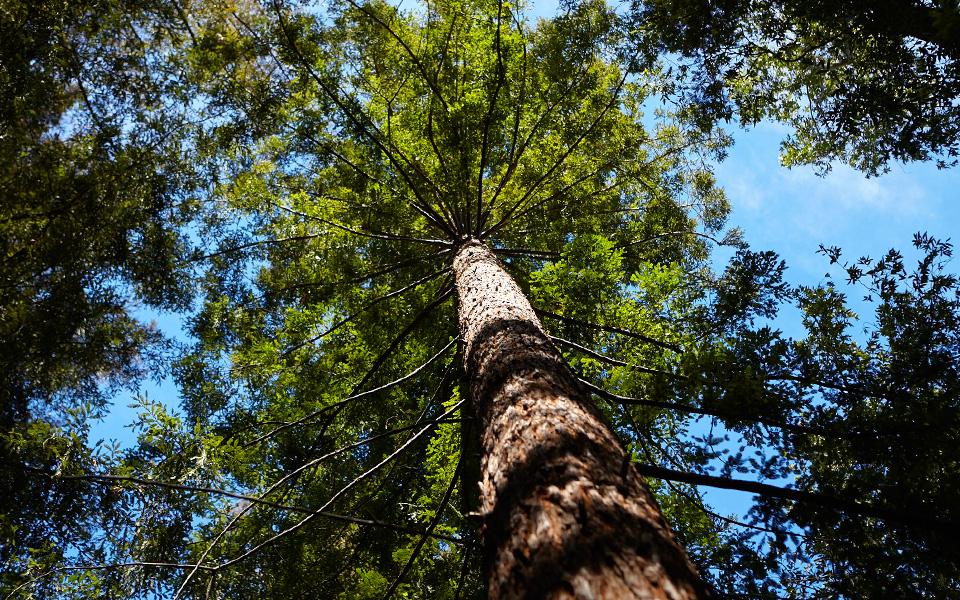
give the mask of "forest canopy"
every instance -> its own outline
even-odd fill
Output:
[[[872,174],[896,160],[936,160],[949,167],[956,150],[955,27],[951,8],[934,8],[927,29],[902,29],[906,1],[843,13],[783,4],[647,2],[614,9],[600,0],[563,2],[552,19],[529,19],[524,4],[482,0],[432,0],[412,5],[353,0],[301,4],[284,0],[0,2],[0,241],[0,379],[0,591],[4,598],[317,598],[627,597],[667,591],[681,598],[951,597],[960,587],[960,454],[960,283],[950,269],[951,243],[919,232],[908,249],[860,259],[823,245],[819,257],[834,276],[815,286],[793,285],[775,252],[750,248],[728,220],[732,204],[711,171],[732,143],[717,121],[780,118],[794,125],[786,161],[828,164],[839,157]],[[175,380],[178,398],[136,397],[135,443],[116,446],[89,439],[90,426],[150,378]],[[750,508],[732,516],[710,507],[706,488],[739,489]],[[190,330],[169,338],[143,315],[180,314]],[[803,333],[790,338],[778,328],[777,315],[789,305],[800,310]],[[912,79],[895,87],[885,66],[897,61]],[[816,65],[837,60],[844,66],[827,77]],[[718,246],[732,257],[718,267]]]

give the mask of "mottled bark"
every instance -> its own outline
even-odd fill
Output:
[[[453,262],[459,301],[459,317],[470,398],[478,417],[481,450],[480,511],[482,515],[486,573],[490,598],[689,599],[710,597],[708,592],[663,519],[658,506],[627,455],[545,333],[523,292],[484,244],[470,240],[459,249]]]

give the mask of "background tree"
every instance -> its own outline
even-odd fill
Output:
[[[734,117],[747,126],[768,118],[789,123],[795,131],[784,141],[782,159],[786,165],[814,163],[827,170],[831,161],[841,160],[872,175],[884,170],[890,161],[935,160],[942,166],[955,165],[958,148],[958,70],[960,63],[960,15],[955,2],[900,0],[868,2],[739,1],[655,0],[632,3],[633,23],[641,45],[650,44],[683,57],[677,71],[677,94],[688,96],[706,119]]]
[[[172,75],[159,68],[158,55],[184,33],[180,15],[170,6],[151,2],[0,2],[0,247],[0,339],[0,480],[5,491],[0,500],[0,582],[17,581],[25,569],[41,570],[62,560],[65,552],[93,561],[105,551],[97,532],[112,528],[114,495],[107,489],[78,482],[56,482],[24,476],[24,468],[83,473],[109,462],[109,449],[88,447],[86,436],[90,419],[103,414],[108,396],[147,374],[160,375],[165,342],[155,328],[135,318],[137,304],[178,310],[190,306],[182,291],[186,242],[179,230],[190,203],[191,165],[182,159],[183,112],[156,109],[171,98]]]

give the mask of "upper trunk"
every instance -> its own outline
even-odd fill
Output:
[[[468,241],[452,260],[459,299],[459,320],[470,399],[478,416],[481,452],[480,510],[484,517],[485,568],[490,598],[663,598],[678,599],[709,598],[709,593],[680,546],[676,542],[647,486],[630,464],[630,459],[546,335],[529,302],[490,250],[479,241]]]

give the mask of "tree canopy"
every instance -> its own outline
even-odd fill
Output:
[[[633,27],[640,33],[639,45],[652,44],[682,57],[676,80],[678,93],[689,97],[705,119],[735,117],[748,126],[769,118],[789,123],[794,131],[783,143],[782,159],[787,165],[813,163],[828,169],[831,161],[840,160],[873,175],[886,169],[891,161],[936,160],[940,166],[955,166],[958,149],[958,70],[960,63],[960,13],[955,2],[897,0],[845,2],[765,1],[637,0],[632,3]]]
[[[957,435],[958,281],[947,271],[950,244],[918,234],[916,270],[896,250],[878,260],[847,261],[836,247],[822,251],[876,306],[876,321],[862,337],[841,284],[791,288],[775,253],[749,250],[726,224],[729,205],[708,168],[730,141],[703,118],[702,104],[657,105],[679,81],[637,38],[641,32],[600,1],[568,3],[553,20],[527,21],[520,6],[504,2],[436,0],[405,9],[380,1],[302,5],[277,1],[202,4],[76,3],[67,14],[45,4],[4,4],[4,76],[4,175],[3,358],[3,478],[13,493],[0,504],[4,591],[11,597],[482,597],[482,515],[477,514],[477,419],[466,399],[450,258],[466,240],[480,240],[496,254],[538,312],[548,332],[652,487],[671,526],[707,581],[721,594],[762,597],[946,596],[959,587]],[[167,365],[182,391],[179,406],[141,399],[137,444],[124,450],[89,447],[84,433],[114,388]],[[191,345],[176,349],[134,316],[137,303],[191,314]],[[701,486],[728,487],[757,495],[746,521],[711,510]],[[806,336],[790,340],[770,325],[781,305],[793,302],[803,311]],[[727,268],[713,273],[709,250],[718,242],[737,249]],[[767,81],[780,98],[798,91]],[[868,169],[889,158],[881,144]],[[950,145],[930,142],[915,158]],[[844,149],[861,142],[837,132]]]

